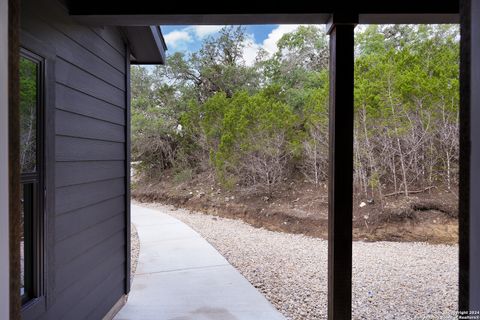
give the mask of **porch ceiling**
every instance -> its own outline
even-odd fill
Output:
[[[348,0],[326,1],[315,1],[301,0],[294,3],[277,1],[259,3],[258,1],[246,0],[236,5],[229,2],[202,2],[200,6],[194,6],[178,3],[169,3],[145,0],[137,0],[133,6],[131,2],[121,2],[86,0],[67,0],[67,5],[71,14],[84,23],[99,25],[132,25],[191,24],[248,24],[271,23],[327,23],[331,13],[353,15],[359,15],[359,23],[459,23],[459,0],[414,0],[392,1],[370,0],[353,2]]]

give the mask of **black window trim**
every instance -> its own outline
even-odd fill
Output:
[[[30,190],[31,202],[25,202],[24,206],[31,209],[31,217],[24,217],[25,226],[29,227],[31,234],[28,232],[23,236],[30,241],[24,241],[24,251],[31,263],[27,263],[27,257],[25,258],[25,271],[24,275],[25,279],[25,295],[22,296],[22,305],[26,306],[38,299],[41,299],[44,294],[44,258],[45,254],[44,234],[45,230],[44,226],[44,172],[44,128],[44,111],[45,105],[44,100],[44,59],[28,50],[21,48],[20,52],[20,56],[36,64],[37,68],[36,80],[37,82],[36,98],[37,102],[36,111],[36,168],[34,172],[21,173],[21,183],[24,188],[24,199],[28,198],[26,195],[26,185]]]
[[[54,294],[55,279],[54,274],[54,260],[55,195],[55,76],[55,51],[52,46],[34,37],[22,30],[20,54],[32,60],[38,59],[40,63],[39,81],[40,85],[39,96],[42,111],[40,117],[40,140],[37,144],[41,153],[40,170],[41,174],[41,189],[38,194],[42,197],[39,205],[41,214],[36,226],[41,229],[37,236],[39,246],[34,249],[38,254],[37,265],[39,276],[34,282],[36,286],[34,297],[22,305],[22,318],[26,320],[33,319],[46,312],[55,299]]]

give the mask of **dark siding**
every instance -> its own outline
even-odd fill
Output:
[[[124,143],[120,143],[108,141],[69,137],[57,135],[56,144],[56,161],[94,161],[103,160],[101,161],[110,160],[125,160],[125,156]]]
[[[124,55],[124,44],[122,39],[119,33],[114,30],[114,27],[108,26],[104,26],[106,27],[102,27],[92,28],[93,33],[94,32],[104,39],[110,46],[116,50],[122,55]]]
[[[85,305],[82,300],[89,296],[106,280],[108,284],[108,280],[114,274],[119,277],[124,277],[123,271],[121,274],[117,270],[123,268],[123,263],[118,265],[118,261],[115,261],[117,255],[124,250],[117,250],[110,253],[110,259],[101,261],[90,265],[89,267],[81,271],[81,278],[68,286],[67,289],[62,292],[56,294],[56,300],[54,305],[49,309],[45,319],[63,319],[67,320],[76,319],[80,319],[71,311],[81,303],[83,308],[91,310],[95,308],[96,304],[107,298],[107,295],[95,297],[97,298],[96,303],[90,306]],[[112,268],[111,260],[115,262],[118,266]],[[113,289],[115,283],[111,283]],[[122,297],[118,294],[118,298]]]
[[[63,110],[101,120],[108,121],[116,124],[125,125],[125,118],[124,109],[118,107],[93,97],[86,95],[79,91],[59,84],[56,84],[56,104],[57,109]]]
[[[101,319],[125,292],[126,266],[125,248],[126,214],[126,116],[126,47],[119,30],[113,27],[92,28],[79,25],[70,18],[62,4],[53,0],[23,0],[22,25],[23,31],[55,50],[55,174],[55,232],[53,236],[55,245],[47,250],[53,251],[54,287],[46,292],[50,297],[46,313],[38,315],[37,319]]]
[[[56,241],[60,241],[94,226],[122,212],[124,207],[123,200],[123,195],[103,201],[94,205],[69,212],[56,217],[55,225],[56,227],[55,237]]]
[[[61,110],[57,110],[56,115],[56,134],[64,136],[77,137],[116,142],[125,142],[125,127],[123,126],[84,116],[68,112]]]
[[[116,87],[86,71],[57,56],[55,71],[56,81],[59,83],[82,92],[83,93],[120,107],[124,107],[124,98],[122,94],[123,90]]]
[[[124,290],[124,266],[116,267],[110,265],[105,269],[109,271],[108,276],[101,280],[93,291],[91,292],[82,300],[67,314],[67,318],[75,320],[92,319],[102,319],[104,315],[108,312],[113,305],[104,307],[98,310],[98,306],[104,304],[104,300],[111,299],[116,296],[120,296]],[[98,299],[98,297],[103,297],[103,299]]]
[[[56,267],[65,265],[69,263],[79,256],[97,246],[101,245],[104,241],[117,232],[123,230],[124,223],[122,215],[119,214],[105,221],[72,236],[57,243],[55,247],[57,253],[55,258]]]
[[[124,283],[122,282],[118,282],[114,289],[113,289],[109,292],[107,292],[105,301],[100,301],[100,304],[88,315],[86,319],[96,320],[97,319],[101,319],[103,314],[104,315],[110,310],[112,305],[118,301],[113,298],[119,294],[119,293],[124,292]],[[114,293],[111,296],[110,293]]]
[[[125,174],[124,169],[124,161],[87,161],[83,162],[58,162],[56,168],[56,188],[88,183],[117,178],[123,178]]]
[[[90,51],[80,44],[74,41],[67,35],[43,22],[42,20],[39,19],[35,20],[27,20],[24,24],[25,28],[29,28],[29,26],[37,27],[37,32],[41,32],[50,35],[50,43],[56,43],[57,55],[72,64],[91,73],[97,77],[122,89],[124,89],[124,73],[115,68],[99,57],[95,53]]]
[[[69,263],[59,267],[55,276],[57,283],[59,283],[58,287],[58,291],[61,292],[69,291],[69,288],[73,286],[75,283],[84,281],[84,279],[88,278],[87,270],[102,265],[107,260],[113,259],[114,261],[121,260],[121,256],[119,254],[113,255],[110,253],[123,250],[123,246],[121,244],[121,239],[124,235],[123,232],[119,231],[105,240],[103,242],[111,247],[107,250],[106,246],[96,246],[79,257]]]
[[[57,215],[63,214],[75,210],[93,205],[108,199],[124,195],[125,191],[124,179],[122,178],[90,183],[58,188],[56,192],[55,209]]]

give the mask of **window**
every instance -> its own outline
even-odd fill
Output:
[[[22,226],[20,250],[21,284],[20,294],[22,298],[22,303],[25,304],[43,295],[43,247],[44,203],[43,128],[43,106],[43,86],[44,64],[42,58],[22,48],[20,60],[20,140],[21,194]]]

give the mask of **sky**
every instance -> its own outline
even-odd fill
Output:
[[[168,48],[167,55],[170,55],[176,52],[182,52],[187,53],[197,51],[201,46],[202,40],[209,36],[215,36],[223,26],[219,25],[210,25],[206,26],[194,25],[177,25],[175,26],[162,26],[161,28]],[[277,50],[276,43],[284,34],[294,31],[299,25],[245,25],[247,35],[246,44],[244,51],[244,59],[247,65],[253,64],[257,53],[260,48],[265,49],[268,53],[272,54]]]

